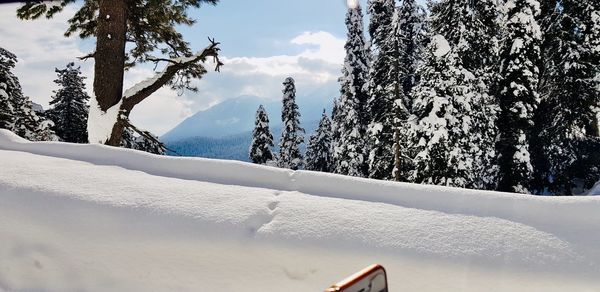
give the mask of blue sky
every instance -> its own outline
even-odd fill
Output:
[[[234,57],[245,56],[266,57],[275,54],[292,54],[300,52],[301,48],[291,46],[285,41],[291,39],[305,31],[326,31],[340,38],[345,38],[344,18],[346,10],[346,0],[304,0],[300,1],[284,0],[257,0],[253,1],[239,0],[223,0],[216,6],[206,5],[192,14],[198,21],[198,26],[191,28],[187,28],[180,30],[191,39],[199,38],[198,43],[202,43],[207,35],[214,36],[223,43],[223,54]]]
[[[200,88],[198,93],[187,92],[180,96],[165,87],[133,110],[132,119],[139,126],[161,135],[194,113],[229,99],[244,95],[254,95],[273,100],[281,98],[281,82],[288,76],[295,77],[298,90],[298,98],[320,98],[329,103],[338,92],[337,82],[344,56],[346,0],[304,0],[300,1],[284,0],[223,0],[215,6],[206,5],[189,13],[199,21],[195,26],[179,28],[195,51],[207,45],[207,36],[213,37],[221,42],[222,56],[225,63],[221,73],[211,72],[195,84]],[[16,4],[0,5],[0,45],[16,54],[20,58],[16,70],[25,94],[46,108],[56,86],[52,81],[56,78],[54,67],[63,67],[72,60],[81,66],[91,94],[93,61],[82,62],[75,58],[88,53],[94,46],[93,41],[83,42],[77,38],[63,38],[67,20],[77,9],[72,6],[53,20],[20,21],[15,16]],[[139,66],[126,73],[125,88],[153,75],[153,66]],[[365,8],[366,0],[361,0],[361,5]]]

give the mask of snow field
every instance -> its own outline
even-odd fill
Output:
[[[96,145],[75,145],[60,143],[29,143],[3,131],[0,135],[0,265],[0,290],[15,291],[216,291],[275,291],[285,287],[286,291],[318,291],[371,263],[378,262],[387,267],[392,290],[531,291],[595,291],[600,273],[598,200],[593,197],[558,199],[382,182],[302,171],[295,172],[237,162],[202,159],[160,157],[139,152]]]

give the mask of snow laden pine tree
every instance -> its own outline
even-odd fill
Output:
[[[278,167],[287,168],[294,170],[300,169],[303,165],[303,156],[300,150],[300,146],[304,141],[303,135],[305,131],[300,126],[300,122],[299,120],[300,114],[298,106],[295,100],[296,90],[293,78],[289,77],[284,80],[282,118],[282,127],[283,125],[282,135],[279,146]]]
[[[499,105],[495,96],[494,85],[498,77],[498,68],[499,51],[498,40],[500,36],[500,19],[496,0],[482,0],[478,1],[462,0],[443,0],[431,5],[431,29],[434,33],[442,35],[448,42],[459,59],[458,64],[474,76],[467,82],[471,84],[474,96],[469,102],[471,108],[469,112],[461,113],[470,118],[471,129],[462,131],[465,133],[469,132],[472,139],[469,143],[470,156],[474,159],[472,173],[479,174],[477,180],[472,182],[472,187],[488,189],[495,189],[497,176],[495,145],[497,134],[496,121],[499,109]]]
[[[266,111],[264,107],[260,105],[256,113],[255,122],[255,127],[252,134],[252,140],[249,153],[250,161],[257,164],[265,164],[270,161],[275,160],[271,149],[274,145],[273,140],[273,136],[269,128],[269,119]]]
[[[33,105],[29,98],[23,95],[21,87],[18,78],[12,73],[17,61],[17,56],[6,50],[0,47],[0,107],[0,127],[13,131],[16,134],[24,138],[32,141],[51,140],[57,139],[51,129],[53,123],[40,117],[39,117],[33,109]]]
[[[309,170],[325,172],[331,172],[332,168],[332,155],[331,151],[332,147],[332,134],[331,121],[324,110],[316,132],[310,137],[306,155],[306,169]]]
[[[54,129],[56,133],[62,141],[76,143],[88,143],[87,132],[87,118],[89,109],[88,104],[90,98],[85,91],[85,85],[83,81],[85,77],[81,76],[80,67],[75,67],[74,63],[69,63],[65,69],[54,69],[59,78],[54,81],[60,88],[54,92],[55,94],[50,102],[51,107],[46,113],[49,118],[54,122]]]
[[[0,128],[4,129],[13,130],[15,119],[15,111],[11,96],[14,96],[14,91],[18,89],[15,85],[15,80],[16,78],[11,71],[14,67],[16,62],[16,56],[10,52],[0,47]]]
[[[497,4],[497,0],[481,0],[477,1],[465,0],[443,0],[431,5],[430,27],[433,33],[443,35],[459,59],[460,66],[472,74],[474,78],[468,81],[473,87],[475,98],[471,102],[472,108],[470,112],[464,114],[470,116],[472,127],[470,150],[474,159],[474,173],[480,173],[480,181],[472,187],[488,189],[494,189],[496,184],[497,176],[495,145],[497,134],[496,123],[499,107],[494,90],[494,86],[498,79],[499,40],[501,30],[499,10]]]
[[[544,78],[540,78],[545,84],[539,110],[536,114],[535,136],[533,146],[536,151],[531,155],[534,165],[534,178],[532,189],[535,193],[549,192],[558,195],[572,195],[577,190],[589,189],[600,177],[600,142],[598,135],[596,112],[600,104],[599,83],[597,77],[600,73],[600,51],[598,33],[600,26],[600,12],[597,4],[586,0],[562,0],[559,11],[555,12],[552,33],[545,36],[545,43],[551,44],[555,52],[547,55],[551,60],[542,64],[546,65]]]
[[[422,62],[427,31],[426,24],[426,14],[423,8],[418,4],[416,0],[404,0],[401,5],[397,8],[393,23],[393,37],[397,42],[398,60],[401,71],[399,72],[405,99],[404,102],[407,108],[411,108],[411,100],[410,96],[412,88],[417,84],[419,77],[417,74],[417,68]]]
[[[498,7],[497,0],[480,0],[476,1],[468,0],[442,0],[431,5],[431,18],[430,22],[431,30],[438,34],[444,36],[460,59],[463,67],[477,75],[487,75],[492,73],[498,61],[498,39],[500,36],[500,13]],[[483,77],[492,78],[489,76],[481,76]]]
[[[393,149],[394,153],[393,160],[394,167],[392,173],[393,179],[397,181],[407,181],[410,175],[412,165],[410,149],[407,137],[407,131],[409,126],[408,119],[413,101],[412,90],[420,78],[417,71],[418,66],[422,63],[424,48],[426,37],[426,22],[424,9],[417,4],[415,0],[404,0],[401,5],[396,10],[393,20],[392,26],[393,32],[391,38],[395,39],[394,46],[395,56],[393,70],[390,71],[394,78],[398,78],[401,85],[403,95],[397,93],[393,105],[393,111],[394,115],[393,126]]]
[[[368,152],[366,133],[368,122],[368,116],[366,107],[367,101],[369,52],[365,41],[363,29],[363,17],[360,5],[350,7],[346,15],[347,41],[345,45],[346,55],[342,72],[342,76],[339,80],[341,85],[340,94],[335,115],[335,129],[337,138],[334,143],[334,172],[340,174],[364,177],[367,173],[367,161],[365,157]]]
[[[472,148],[480,147],[473,144],[473,135],[478,135],[473,112],[479,111],[478,105],[480,101],[474,84],[475,78],[472,73],[462,67],[460,58],[451,48],[445,38],[440,35],[434,35],[426,52],[425,64],[419,71],[422,80],[413,90],[413,113],[410,118],[411,124],[407,133],[413,148],[411,152],[416,154],[413,162],[415,167],[411,180],[415,182],[448,186],[463,187],[476,187],[479,180],[479,175],[477,165],[477,158],[472,152]]]
[[[368,12],[370,16],[369,33],[371,37],[371,47],[373,55],[373,60],[369,75],[369,91],[368,108],[370,116],[370,123],[368,129],[370,153],[368,157],[369,171],[369,177],[377,179],[391,179],[394,164],[393,141],[394,101],[398,99],[403,99],[402,91],[399,80],[398,55],[396,43],[396,35],[392,33],[392,22],[395,10],[395,0],[369,0],[368,5]]]
[[[529,193],[529,183],[532,176],[532,167],[529,149],[529,145],[533,123],[533,115],[537,105],[539,96],[537,91],[538,73],[538,60],[540,56],[540,49],[541,35],[540,28],[535,18],[539,11],[539,2],[535,0],[509,0],[506,4],[507,12],[506,35],[500,56],[501,65],[500,72],[501,79],[498,88],[498,96],[500,104],[500,112],[498,120],[499,141],[497,143],[499,174],[498,190],[512,192]]]

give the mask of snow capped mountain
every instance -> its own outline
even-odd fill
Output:
[[[262,104],[265,108],[269,116],[271,123],[271,127],[277,127],[281,125],[281,110],[282,104],[281,100],[266,99],[254,96],[242,96],[234,99],[229,99],[206,110],[199,112],[188,118],[171,130],[162,136],[160,139],[166,142],[172,142],[193,137],[200,137],[221,138],[235,135],[247,132],[251,132],[254,126],[254,119],[257,108]],[[326,108],[330,112],[332,105],[332,100],[333,96],[325,96],[321,97],[302,97],[298,98],[298,102],[302,116],[300,122],[314,122],[320,119],[323,108]]]

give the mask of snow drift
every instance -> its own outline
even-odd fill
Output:
[[[156,156],[140,152],[97,145],[80,145],[51,142],[27,142],[6,131],[0,133],[0,291],[166,291],[280,291],[316,291],[375,261],[387,266],[392,290],[529,290],[590,290],[599,284],[600,268],[600,197],[550,198],[376,181],[304,171],[291,171],[231,161]]]

